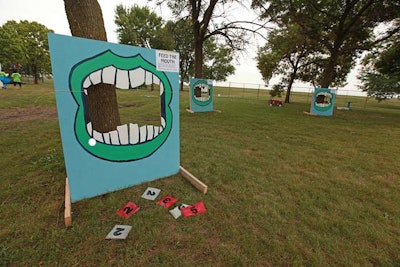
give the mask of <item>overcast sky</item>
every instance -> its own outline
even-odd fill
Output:
[[[0,0],[0,7],[1,11],[0,20],[0,26],[9,20],[13,20],[18,21],[22,20],[35,21],[44,25],[58,34],[71,35],[68,22],[66,17],[63,0]],[[170,13],[167,8],[153,7],[152,2],[137,0],[98,0],[102,10],[108,41],[116,43],[118,42],[116,31],[116,26],[114,22],[115,11],[115,7],[119,4],[129,7],[135,4],[142,6],[148,4],[150,9],[157,13],[160,16],[167,20]],[[256,55],[256,46],[264,44],[259,41],[254,40],[251,49],[240,57],[236,65],[236,71],[234,75],[228,77],[228,82],[239,83],[264,84],[262,77],[257,68],[254,59]],[[239,7],[231,10],[231,14],[240,14],[240,19],[246,19],[242,16],[246,13],[243,7]],[[354,85],[356,72],[352,72],[349,77],[350,84],[345,89],[356,89]]]

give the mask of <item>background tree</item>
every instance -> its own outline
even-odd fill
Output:
[[[234,3],[236,3],[243,6],[242,1],[234,0],[212,0],[208,1],[200,0],[187,0],[183,1],[173,0],[155,0],[159,4],[166,3],[171,9],[173,14],[176,19],[190,19],[191,21],[193,38],[192,39],[194,50],[194,76],[197,78],[203,78],[204,46],[207,39],[214,37],[218,43],[224,44],[230,47],[230,52],[243,50],[247,42],[246,35],[247,32],[258,32],[243,25],[251,25],[264,26],[248,21],[230,21],[228,18],[227,11],[228,7]]]
[[[208,38],[204,44],[203,76],[207,78],[207,79],[211,79],[219,81],[226,81],[227,77],[235,72],[235,67],[231,63],[233,59],[233,54],[232,48],[226,45],[222,44],[218,44],[213,38]]]
[[[125,7],[121,4],[116,7],[115,14],[115,22],[117,26],[117,31],[119,42],[125,44],[146,47],[150,46],[152,48],[162,48],[162,43],[160,42],[161,30],[163,26],[162,18],[155,13],[150,11],[148,7],[140,7],[136,4],[129,8]]]
[[[34,83],[38,83],[38,78],[40,73],[50,73],[50,58],[47,37],[47,33],[54,32],[43,25],[36,22],[30,22],[23,20],[18,23],[14,21],[7,21],[0,29],[0,33],[2,37],[0,41],[1,52],[0,53],[0,60],[3,64],[3,69],[8,70],[7,68],[12,64],[19,64],[23,66],[23,71],[27,74],[34,75]]]
[[[399,17],[400,7],[400,2],[391,0],[355,0],[337,1],[323,0],[319,1],[313,0],[301,0],[297,1],[287,0],[252,0],[252,6],[257,9],[260,10],[263,18],[273,22],[279,27],[289,24],[296,24],[300,26],[304,35],[311,39],[319,42],[319,49],[314,54],[316,57],[314,63],[310,68],[316,76],[314,80],[318,85],[325,88],[343,83],[347,75],[355,63],[355,59],[361,55],[361,52],[370,49],[374,45],[385,39],[394,33],[391,31],[386,32],[380,39],[374,39],[373,30],[379,23],[387,22]]]
[[[390,38],[378,48],[366,56],[363,61],[363,66],[359,77],[362,82],[361,90],[367,92],[368,96],[373,96],[379,101],[390,98],[397,94],[400,94],[400,32]],[[397,20],[396,24],[400,24],[400,20]]]
[[[180,76],[184,78],[188,70],[183,63],[185,63],[187,58],[187,51],[191,47],[186,45],[187,27],[181,23],[177,24],[171,21],[164,24],[162,18],[155,13],[150,11],[147,7],[140,7],[136,5],[129,7],[123,7],[122,5],[118,5],[115,12],[115,22],[117,26],[118,39],[120,43],[125,44],[151,48],[155,49],[174,50],[180,53]],[[183,79],[181,79],[181,90],[183,87]]]
[[[105,41],[107,41],[107,39],[102,12],[97,0],[82,0],[78,1],[72,0],[64,0],[65,8],[71,32],[73,36]],[[115,86],[107,84],[100,84],[88,87],[88,109],[93,129],[101,133],[116,130],[117,126],[121,124],[116,94]]]
[[[183,89],[184,82],[189,83],[190,78],[193,74],[194,70],[194,55],[192,38],[191,31],[192,29],[190,20],[181,19],[176,22],[168,21],[164,28],[164,32],[168,34],[173,40],[173,44],[171,50],[175,50],[179,53],[180,63],[180,90],[184,90]]]
[[[301,33],[301,30],[298,25],[293,24],[291,25],[287,25],[283,28],[275,29],[269,33],[266,44],[258,50],[257,59],[257,66],[264,79],[267,83],[271,79],[273,75],[282,75],[280,82],[280,88],[286,87],[285,103],[289,103],[292,86],[295,80],[303,70],[306,70],[306,67],[312,63],[312,59],[309,55],[314,51],[313,47],[317,44]]]
[[[169,21],[164,24],[163,20],[156,13],[152,12],[146,7],[135,6],[128,8],[119,5],[116,10],[115,21],[117,25],[117,31],[121,43],[133,45],[144,46],[150,45],[154,49],[176,50],[180,55],[180,72],[181,82],[180,87],[182,91],[184,82],[189,82],[190,77],[194,76],[194,50],[192,32],[193,28],[191,19],[183,18],[176,21]],[[206,77],[210,79],[225,80],[227,76],[234,72],[234,68],[231,62],[233,58],[231,48],[222,44],[218,44],[214,37],[207,39],[205,43],[204,62]]]
[[[10,64],[15,63],[23,63],[23,45],[22,41],[18,36],[17,27],[18,23],[15,21],[8,21],[0,27],[0,36],[3,38],[0,38],[0,62],[2,63],[2,67],[3,71],[8,71]]]

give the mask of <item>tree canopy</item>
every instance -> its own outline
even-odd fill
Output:
[[[303,78],[321,87],[327,87],[340,85],[344,83],[349,72],[362,52],[370,49],[382,40],[393,34],[392,30],[388,31],[378,38],[373,33],[374,28],[381,23],[391,21],[399,16],[400,2],[391,0],[346,0],[342,1],[320,0],[301,0],[297,1],[287,0],[253,0],[252,5],[255,9],[259,10],[262,18],[274,23],[278,30],[294,24],[299,26],[302,34],[310,40],[317,42],[313,54],[313,64],[308,65],[307,70],[311,75],[303,75]],[[287,36],[290,42],[291,36]]]
[[[2,48],[0,52],[0,61],[3,65],[3,68],[12,65],[22,65],[25,73],[33,75],[35,79],[36,84],[40,73],[50,73],[50,58],[47,37],[47,33],[54,32],[43,25],[36,22],[30,22],[25,20],[18,22],[12,20],[6,22],[4,25],[0,27],[0,34],[2,37],[0,40],[0,47]]]
[[[367,92],[368,96],[373,96],[379,101],[390,98],[397,94],[400,95],[400,33],[397,33],[387,40],[379,47],[369,53],[363,60],[363,66],[359,77],[363,83],[361,87],[363,91]],[[394,24],[400,24],[400,20],[399,20]]]
[[[121,4],[116,7],[115,14],[115,22],[117,26],[117,32],[120,43],[125,44],[145,47],[149,46],[153,48],[160,48],[163,46],[160,42],[161,30],[163,26],[162,18],[155,13],[150,11],[150,9],[146,7],[140,7],[136,4],[131,7],[125,7]]]

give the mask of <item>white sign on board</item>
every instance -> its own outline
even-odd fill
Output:
[[[170,51],[160,50],[156,50],[156,69],[160,71],[177,72],[179,72],[179,53]]]

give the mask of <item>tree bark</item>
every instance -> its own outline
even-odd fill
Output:
[[[204,78],[202,77],[203,73],[203,42],[202,38],[197,35],[197,39],[196,39],[195,40],[195,51],[194,55],[195,59],[195,78]],[[195,35],[195,39],[196,37]]]
[[[333,48],[333,52],[332,52],[328,62],[324,69],[320,84],[321,88],[329,88],[329,87],[333,80],[335,71],[335,66],[336,68],[339,56],[339,53],[338,48]]]
[[[72,36],[105,41],[107,41],[107,39],[101,7],[96,0],[64,0],[65,8]],[[108,132],[117,129],[117,126],[121,124],[120,119],[116,93],[115,86],[104,84],[98,84],[89,88],[88,93],[88,110],[93,129],[99,132]]]
[[[297,69],[290,75],[290,79],[288,83],[287,90],[285,98],[285,103],[290,103],[290,96],[292,87],[296,76],[297,70]]]
[[[107,41],[106,30],[105,32],[104,22],[100,6],[96,0],[82,0],[78,1],[74,0],[64,0],[65,8],[67,17],[72,35],[78,37],[98,40]]]
[[[192,8],[191,12],[191,16],[193,27],[194,44],[195,54],[194,56],[195,60],[195,78],[202,78],[203,72],[203,45],[206,38],[208,27],[212,17],[213,12],[215,7],[219,0],[211,0],[208,7],[205,11],[202,19],[199,18],[201,7],[201,2],[203,1],[197,0],[190,0],[191,8]]]

